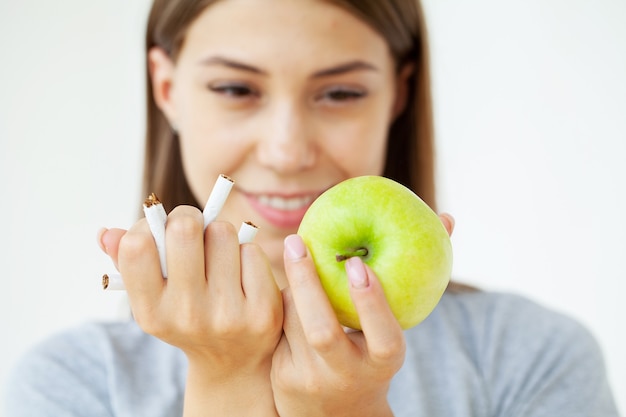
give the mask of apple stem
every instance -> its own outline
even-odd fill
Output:
[[[355,256],[359,256],[364,257],[368,255],[368,250],[365,248],[359,248],[354,251],[343,254],[337,254],[336,256],[336,260],[337,262],[341,262]]]

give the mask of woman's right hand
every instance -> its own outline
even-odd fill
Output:
[[[281,294],[275,282],[266,256],[257,244],[239,244],[236,229],[228,222],[213,222],[203,232],[203,219],[201,211],[189,206],[179,206],[169,214],[166,226],[166,240],[168,279],[162,277],[157,249],[146,221],[142,219],[126,232],[115,228],[100,234],[100,242],[121,272],[135,320],[144,331],[184,351],[190,363],[185,402],[185,415],[211,411],[210,415],[249,415],[251,409],[258,415],[260,404],[266,404],[269,416],[274,410],[269,376],[272,356],[281,335],[283,316]]]

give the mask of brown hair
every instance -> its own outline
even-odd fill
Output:
[[[409,92],[406,107],[390,127],[384,175],[409,187],[434,209],[436,209],[434,176],[433,121],[430,85],[429,61],[424,16],[417,0],[329,0],[359,17],[377,31],[387,40],[399,70],[405,63],[413,62],[414,71],[409,81]],[[185,179],[177,135],[170,127],[165,117],[154,102],[150,76],[147,72],[146,82],[147,123],[143,194],[156,193],[168,210],[180,204],[190,204],[200,208]],[[199,14],[217,0],[155,0],[148,19],[146,38],[146,52],[156,46],[161,47],[175,61],[183,45],[186,30]]]
[[[158,195],[164,206],[168,211],[180,204],[199,206],[188,185],[183,169],[178,138],[154,100],[149,67],[146,55],[146,115],[147,119],[143,187],[143,196],[153,192]],[[154,0],[148,19],[145,44],[146,53],[156,45],[161,48],[175,61],[184,43],[184,37],[189,26],[202,11],[217,0],[200,0],[194,1]]]
[[[409,81],[409,90],[405,108],[389,128],[386,161],[383,175],[405,185],[421,197],[432,209],[436,210],[434,134],[428,42],[423,11],[418,0],[327,0],[349,11],[367,23],[386,39],[399,71],[406,63],[413,63],[414,69]],[[148,66],[146,61],[146,91],[147,121],[143,196],[155,191],[168,211],[177,205],[186,204],[202,208],[193,195],[185,178],[177,135],[171,128],[167,120],[154,101]],[[206,7],[219,0],[154,0],[147,24],[146,43],[146,52],[156,46],[162,48],[175,61],[183,45],[187,29],[195,19]],[[476,288],[451,281],[446,291],[455,293],[472,292]]]

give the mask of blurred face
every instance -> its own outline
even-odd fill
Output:
[[[350,177],[383,173],[388,128],[399,108],[401,80],[396,79],[395,67],[385,40],[367,25],[346,11],[326,2],[313,0],[269,0],[263,1],[225,0],[207,8],[190,27],[178,59],[173,63],[160,49],[151,50],[150,57],[156,101],[179,133],[185,174],[195,196],[201,204],[206,200],[218,175],[226,174],[235,180],[235,186],[220,216],[238,227],[242,221],[251,221],[260,227],[256,240],[267,252],[278,280],[282,281],[282,241],[287,234],[295,233],[307,207],[324,190]]]

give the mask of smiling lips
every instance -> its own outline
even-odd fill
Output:
[[[273,209],[287,211],[298,210],[309,206],[315,198],[314,196],[307,196],[287,198],[278,196],[261,195],[257,197],[259,203]]]
[[[289,197],[284,196],[259,194],[259,195],[248,194],[246,197],[251,205],[258,214],[274,226],[285,229],[293,229],[298,227],[306,211],[313,201],[317,198],[318,194],[313,194]]]

